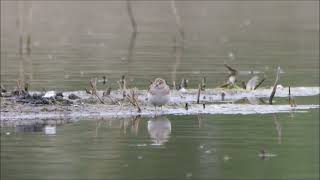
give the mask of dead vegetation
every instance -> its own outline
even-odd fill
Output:
[[[277,72],[276,79],[275,80],[271,94],[269,98],[269,104],[272,105],[273,103],[273,101],[272,101],[275,95],[279,79],[280,69],[280,67],[278,67]]]
[[[93,79],[91,79],[90,82],[91,90],[87,90],[86,88],[86,92],[93,95],[97,97],[99,101],[103,104],[105,104],[105,102],[101,99],[97,93],[97,89],[96,85],[97,81],[97,78]]]
[[[127,102],[133,106],[135,108],[136,108],[138,113],[141,113],[141,108],[138,102],[138,99],[137,88],[127,89],[126,84],[126,79],[124,75],[123,75],[119,81],[117,81],[117,83],[119,86],[119,90],[122,95],[122,97],[121,98],[113,97],[111,94],[111,87],[107,88],[107,90],[103,92],[103,96],[101,97],[98,95],[97,90],[97,78],[95,78],[90,80],[90,89],[85,89],[87,93],[97,97],[100,103],[105,104],[107,103],[103,100],[104,97],[108,98],[113,105],[119,105],[121,110],[123,106],[126,102]]]

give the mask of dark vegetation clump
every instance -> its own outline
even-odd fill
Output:
[[[1,93],[6,93],[7,91],[4,87],[2,84],[0,88],[1,88]]]
[[[73,102],[66,99],[63,99],[63,96],[61,92],[59,93],[58,93],[53,97],[43,97],[43,94],[36,94],[30,95],[29,93],[21,96],[17,96],[16,98],[17,98],[16,102],[26,104],[43,105],[54,104],[65,105],[69,105],[73,104]]]
[[[80,97],[78,97],[78,96],[74,94],[71,94],[67,97],[72,100],[80,99]]]
[[[50,104],[50,99],[48,98],[43,98],[41,94],[35,94],[31,95],[29,94],[25,94],[27,95],[17,96],[17,98],[16,102],[26,104],[41,104],[45,105],[46,104]]]

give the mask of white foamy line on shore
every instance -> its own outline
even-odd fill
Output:
[[[237,114],[245,115],[254,114],[264,114],[277,113],[300,112],[307,112],[306,110],[319,108],[319,105],[299,105],[296,107],[291,107],[288,105],[257,105],[233,104],[207,105],[204,110],[202,105],[194,104],[187,110],[181,107],[170,107],[170,109],[164,108],[162,112],[158,111],[158,115],[186,115],[209,114],[213,115],[216,114],[226,114],[224,115]],[[58,113],[60,112],[30,113],[23,113],[19,114],[15,113],[6,113],[6,115],[1,114],[1,121],[12,120],[51,119],[67,119],[90,118],[122,118],[131,117],[139,115],[147,117],[151,117],[155,115],[155,110],[151,107],[145,107],[142,111],[142,113],[137,113],[135,109],[124,109],[120,111],[117,109],[110,109],[107,111],[102,111],[103,107],[97,108],[91,108],[86,111],[77,110],[77,111]]]

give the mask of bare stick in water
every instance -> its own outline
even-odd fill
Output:
[[[128,13],[132,27],[133,32],[136,33],[137,31],[137,24],[134,17],[131,5],[131,0],[127,0],[126,2],[127,8]]]
[[[32,1],[28,2],[29,6],[28,7],[28,12],[27,25],[28,29],[27,27],[27,33],[26,48],[27,55],[30,56],[31,54],[31,36],[32,28],[33,8]]]
[[[178,45],[177,37],[175,37],[174,42],[174,47],[175,59],[175,63],[173,65],[173,69],[171,74],[172,82],[175,82],[176,80],[176,73],[177,69],[179,66],[181,62],[181,58],[183,53],[183,43],[179,44]]]
[[[127,76],[131,79],[135,78],[133,76],[132,70],[134,68],[132,67],[133,63],[133,52],[135,45],[137,34],[137,32],[132,32],[131,35],[130,41],[128,49],[128,53],[127,58],[128,65]]]
[[[171,0],[171,8],[174,16],[175,16],[177,28],[178,28],[178,31],[180,35],[181,40],[183,40],[184,42],[185,37],[183,28],[181,23],[181,19],[178,12],[176,7],[176,3],[175,0]]]
[[[183,53],[184,42],[185,38],[184,31],[181,23],[181,19],[180,17],[177,9],[175,0],[171,0],[171,6],[172,12],[175,17],[177,27],[179,36],[176,36],[174,40],[175,53],[176,61],[174,65],[173,64],[172,78],[172,82],[175,81],[176,81],[176,71],[178,67],[179,66],[181,61],[181,57]],[[179,47],[178,48],[178,44],[177,46],[178,42],[179,43]],[[177,38],[178,37],[180,38]]]
[[[289,85],[289,103],[291,107],[296,107],[297,106],[295,102],[294,98],[291,94],[291,90]]]
[[[206,77],[203,77],[201,83],[201,90],[203,90],[204,91],[206,87]]]
[[[290,86],[289,84],[288,90],[289,92],[288,93],[289,95],[288,96],[289,104],[292,105],[291,100],[291,93]]]
[[[19,37],[19,42],[18,46],[20,58],[23,54],[23,3],[25,2],[21,1],[18,1],[17,4],[17,10],[18,14],[16,22],[17,27],[19,34],[18,33]]]
[[[273,88],[273,89],[269,98],[269,104],[272,104],[272,102],[274,95],[275,95],[278,83],[280,71],[281,70],[279,66],[278,68],[276,78]]]
[[[198,105],[200,102],[200,98],[201,88],[201,84],[199,84],[198,87],[197,102]]]

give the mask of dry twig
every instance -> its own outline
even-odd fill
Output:
[[[91,78],[90,82],[91,90],[91,94],[96,96],[101,103],[104,104],[106,103],[98,96],[97,91],[96,85],[97,81],[97,79],[96,77],[93,81]]]
[[[131,94],[127,94],[126,96],[129,102],[135,107],[137,107],[137,112],[140,113],[141,113],[141,109],[138,103],[137,98],[135,92],[135,91],[133,88],[131,91]]]

